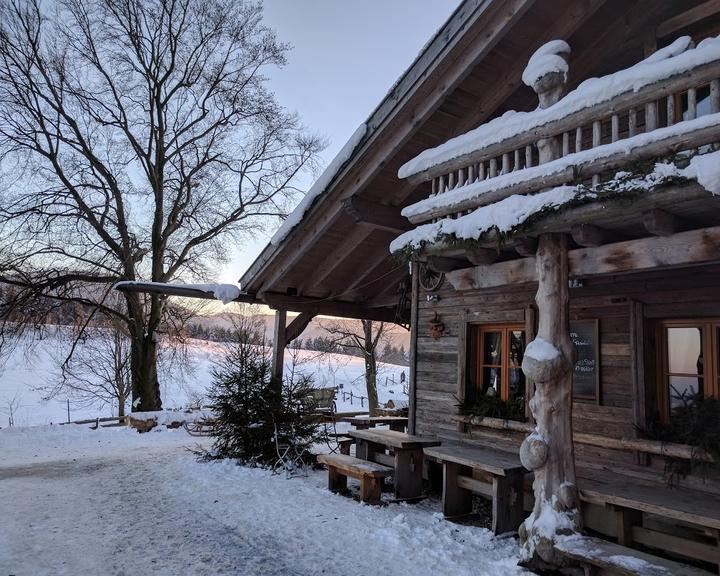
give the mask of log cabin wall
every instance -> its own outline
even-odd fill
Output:
[[[575,401],[573,408],[574,431],[614,438],[635,438],[643,419],[651,418],[655,409],[656,374],[655,327],[658,319],[685,319],[720,316],[720,265],[707,266],[586,279],[581,287],[571,289],[571,320],[599,320],[599,397],[597,402]],[[434,435],[453,441],[488,443],[515,450],[525,435],[457,423],[458,399],[464,392],[458,381],[463,375],[461,326],[464,322],[532,324],[535,286],[525,285],[478,291],[455,291],[449,282],[445,282],[434,292],[419,291],[416,390],[416,433]],[[637,454],[576,443],[576,454],[580,465],[610,467],[663,481],[664,458],[643,456],[639,465]],[[702,484],[704,490],[720,493],[720,481],[690,477],[681,481],[687,485]],[[445,326],[442,335],[435,340],[431,334],[431,323],[435,318]],[[636,340],[644,344],[635,364]],[[641,337],[633,326],[634,318],[639,318]],[[437,295],[437,300],[427,301],[428,294]]]

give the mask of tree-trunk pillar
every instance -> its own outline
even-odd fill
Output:
[[[523,562],[534,568],[556,567],[562,565],[562,559],[556,556],[553,547],[556,537],[579,531],[581,526],[572,435],[572,381],[575,351],[569,332],[569,300],[567,236],[559,234],[545,234],[540,237],[536,258],[538,285],[536,300],[538,308],[538,335],[527,347],[522,365],[524,374],[535,383],[535,392],[529,404],[536,423],[535,431],[524,440],[520,450],[520,457],[524,466],[534,472],[535,505],[532,513],[520,529]]]
[[[276,310],[275,315],[273,343],[272,358],[272,383],[277,393],[280,394],[282,390],[283,375],[284,369],[284,355],[286,343],[286,326],[287,314],[285,310]]]

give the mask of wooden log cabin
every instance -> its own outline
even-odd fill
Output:
[[[517,453],[523,439],[536,425],[530,405],[534,387],[521,368],[527,346],[553,315],[537,307],[539,247],[553,239],[562,257],[560,281],[577,362],[572,365],[572,430],[583,526],[594,534],[717,571],[720,560],[720,477],[714,468],[673,475],[674,487],[668,487],[668,459],[710,461],[713,455],[691,445],[658,440],[655,430],[667,428],[678,406],[700,396],[720,395],[720,39],[720,3],[716,0],[465,0],[435,35],[342,152],[319,189],[300,206],[240,281],[246,298],[277,309],[276,351],[298,334],[315,314],[397,321],[411,328],[410,433]],[[286,328],[285,311],[302,313]],[[473,405],[498,417],[471,415]]]
[[[716,181],[720,157],[711,155],[720,141],[720,53],[710,39],[720,34],[718,2],[609,1],[475,1],[464,1],[370,117],[362,135],[327,188],[258,260],[242,279],[243,288],[277,307],[317,314],[346,311],[351,315],[410,321],[412,339],[410,432],[514,451],[534,425],[528,401],[534,390],[521,369],[523,352],[538,330],[536,251],[540,237],[559,234],[567,246],[570,331],[578,354],[572,377],[572,428],[584,527],[619,543],[664,552],[708,568],[720,564],[720,480],[713,470],[674,477],[675,489],[668,488],[668,458],[704,458],[695,447],[652,440],[651,428],[672,418],[674,407],[696,393],[717,397],[720,387],[720,203]],[[569,47],[550,54],[566,61],[558,90],[525,86],[522,75],[534,50],[557,38]],[[493,395],[506,418],[471,416],[464,412]],[[408,280],[406,260],[412,261],[412,275]]]

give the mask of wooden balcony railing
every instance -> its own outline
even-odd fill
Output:
[[[435,149],[427,151],[401,168],[400,175],[416,182],[431,180],[431,197],[406,208],[402,213],[413,223],[434,222],[441,218],[456,218],[515,194],[527,194],[550,187],[581,183],[593,187],[640,162],[712,145],[714,150],[720,142],[720,39],[713,39],[693,49],[688,39],[681,39],[663,52],[626,70],[584,83],[548,108],[501,117]],[[539,144],[548,146],[555,148],[551,160],[541,163]]]

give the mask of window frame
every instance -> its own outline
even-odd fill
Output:
[[[717,350],[720,346],[720,318],[712,317],[708,318],[665,319],[658,322],[658,329],[657,340],[659,349],[656,354],[657,362],[657,376],[656,380],[657,408],[662,423],[669,423],[671,410],[668,389],[669,364],[668,341],[667,333],[669,328],[696,328],[702,330],[703,372],[702,376],[704,397],[711,397],[720,398],[720,354]]]
[[[477,360],[475,365],[476,375],[476,385],[475,394],[479,395],[484,389],[484,368],[499,367],[501,376],[499,396],[502,401],[509,401],[510,347],[511,332],[520,331],[523,335],[525,349],[528,343],[526,325],[522,323],[512,323],[483,323],[473,324],[477,332],[477,346],[475,352]],[[501,332],[501,360],[500,365],[484,364],[484,354],[485,334]],[[526,404],[529,391],[526,378],[525,385],[524,401]]]

